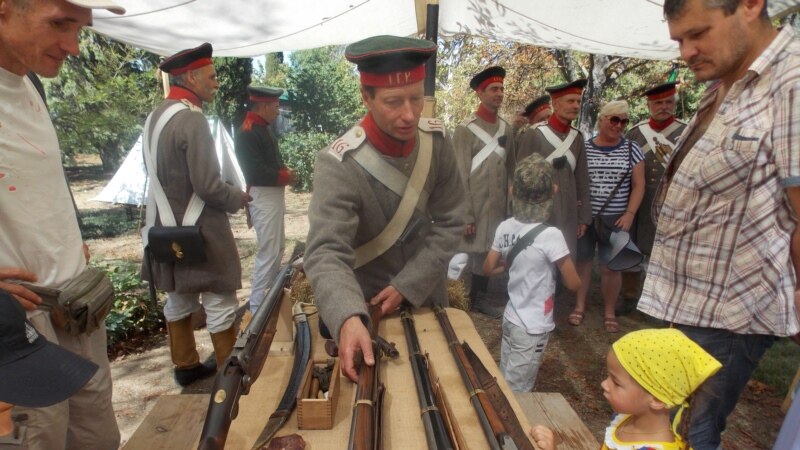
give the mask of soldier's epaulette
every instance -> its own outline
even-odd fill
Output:
[[[341,162],[348,151],[356,149],[363,143],[366,137],[366,133],[362,127],[356,125],[330,144],[327,150],[328,152]]]
[[[418,128],[423,131],[431,133],[437,132],[441,133],[444,138],[446,131],[444,123],[441,119],[433,118],[420,118],[418,125]]]
[[[477,116],[473,113],[472,113],[463,120],[459,125],[460,126],[465,127],[477,119]]]
[[[190,111],[203,113],[202,112],[202,108],[200,108],[193,104],[193,103],[186,99],[181,99],[180,102],[186,105],[190,110]]]

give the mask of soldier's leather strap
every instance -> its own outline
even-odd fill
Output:
[[[433,149],[432,134],[424,132],[418,134],[420,140],[417,159],[397,210],[385,228],[376,237],[355,249],[355,259],[354,270],[370,262],[385,252],[397,242],[410,220],[424,187],[430,168]]]

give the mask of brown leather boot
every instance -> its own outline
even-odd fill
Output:
[[[217,367],[222,367],[226,359],[227,359],[231,352],[236,340],[237,334],[233,325],[230,328],[224,331],[216,333],[210,333],[210,335],[215,352]]]
[[[171,358],[174,365],[174,376],[177,383],[181,386],[186,386],[198,380],[206,378],[216,373],[216,365],[212,362],[201,364],[199,360],[199,355],[197,351],[192,326],[192,319],[190,315],[185,318],[177,321],[167,322],[167,326],[170,348]]]

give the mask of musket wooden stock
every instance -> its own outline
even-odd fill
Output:
[[[470,400],[477,414],[490,448],[494,450],[499,450],[506,447],[504,443],[509,439],[509,435],[503,422],[487,395],[480,387],[480,383],[473,367],[463,349],[444,309],[435,305],[433,309],[440,324],[465,386],[470,396]]]
[[[230,356],[226,360],[221,370],[217,373],[210,397],[209,404],[198,448],[202,450],[218,450],[224,448],[231,422],[238,416],[238,404],[240,396],[248,394],[250,388],[259,376],[269,352],[275,333],[284,288],[293,273],[291,261],[278,273],[262,303],[246,328],[239,335]]]
[[[379,378],[381,351],[376,343],[376,339],[381,313],[380,307],[370,305],[369,310],[371,326],[370,330],[375,364],[371,367],[362,362],[359,371],[356,393],[356,399],[353,411],[348,449],[353,450],[378,450],[382,448],[381,425],[381,409],[383,396],[385,388]]]

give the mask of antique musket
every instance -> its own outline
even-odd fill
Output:
[[[370,335],[372,339],[372,346],[375,364],[369,367],[365,362],[360,365],[351,425],[348,448],[350,450],[382,450],[382,416],[381,411],[385,388],[380,379],[380,361],[382,352],[376,341],[379,323],[381,316],[381,310],[379,306],[369,305],[370,325]]]
[[[421,410],[421,417],[425,429],[428,448],[432,450],[453,449],[454,447],[449,438],[447,428],[442,413],[437,406],[435,393],[428,369],[428,357],[422,353],[413,317],[409,308],[405,307],[401,312],[401,318],[409,350],[409,356],[414,376],[418,399]]]
[[[285,285],[290,280],[294,270],[292,261],[280,270],[249,324],[238,336],[231,353],[216,376],[198,448],[202,450],[218,450],[224,448],[231,422],[237,417],[240,395],[246,395],[259,376],[268,355],[270,347],[276,331],[276,326]]]
[[[258,450],[265,446],[288,419],[296,404],[296,397],[302,383],[302,376],[310,358],[311,350],[311,336],[309,324],[301,303],[296,303],[293,307],[293,318],[295,326],[295,349],[293,365],[288,384],[276,410],[270,415],[267,423],[262,430],[251,450]]]
[[[441,306],[434,306],[433,310],[440,324],[462,379],[469,394],[471,402],[476,412],[484,434],[492,450],[533,450],[533,446],[523,432],[522,436],[510,432],[507,427],[513,425],[507,422],[513,420],[517,422],[515,417],[509,417],[510,413],[498,410],[482,387],[475,368],[465,352],[465,348],[460,344],[446,312]]]

